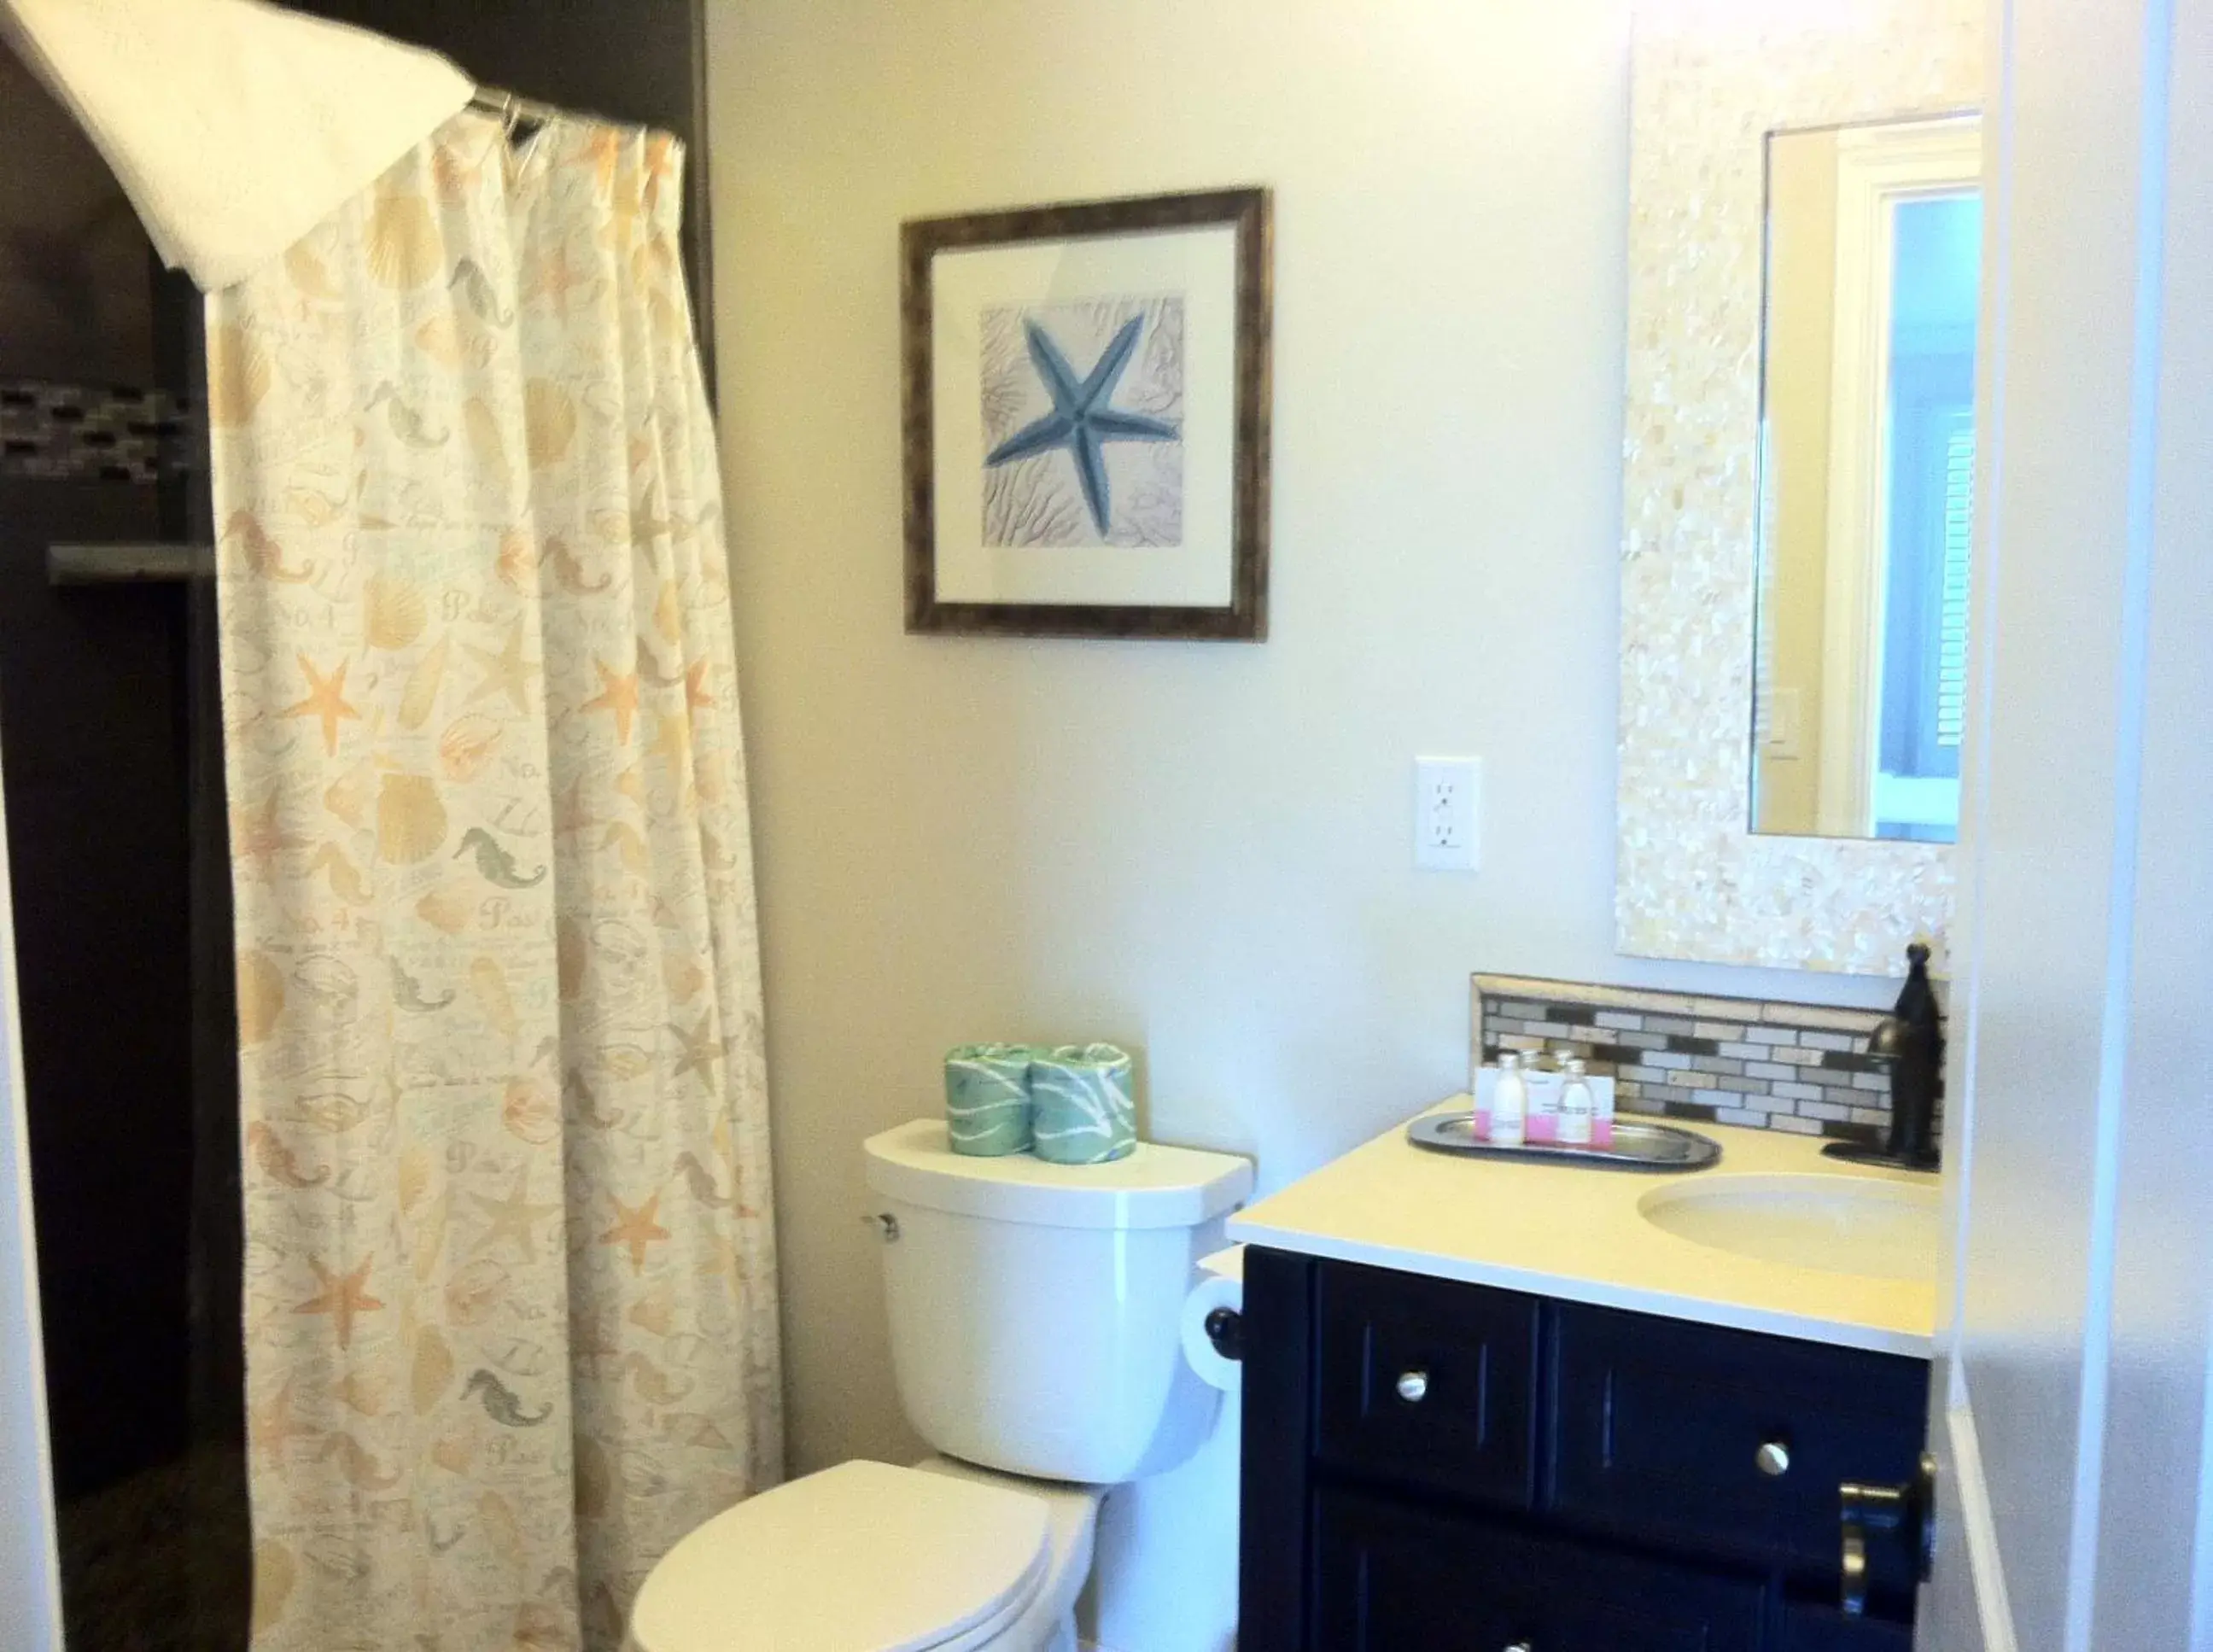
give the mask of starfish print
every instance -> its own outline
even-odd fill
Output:
[[[308,1261],[322,1289],[314,1298],[294,1308],[295,1314],[332,1314],[340,1349],[349,1349],[356,1316],[381,1308],[386,1305],[366,1293],[367,1282],[374,1263],[373,1255],[353,1271],[342,1275],[333,1273],[313,1255]]]
[[[617,674],[595,656],[594,663],[602,683],[602,692],[595,698],[583,703],[580,709],[587,711],[603,709],[612,711],[615,717],[619,742],[625,747],[630,743],[633,717],[638,707],[640,690],[639,673]]]
[[[714,1015],[710,1012],[702,1015],[695,1027],[688,1033],[672,1021],[668,1029],[676,1035],[682,1047],[682,1053],[672,1074],[672,1079],[681,1079],[687,1072],[698,1071],[707,1082],[712,1083],[714,1064],[722,1058],[722,1052],[719,1042],[709,1036]]]
[[[1070,450],[1092,520],[1101,535],[1107,532],[1110,515],[1109,485],[1102,448],[1108,440],[1168,441],[1180,436],[1180,427],[1174,422],[1113,408],[1112,397],[1135,349],[1143,322],[1142,314],[1124,323],[1086,378],[1079,381],[1070,363],[1042,326],[1028,318],[1023,322],[1031,359],[1053,401],[1052,411],[1007,438],[985,455],[985,465],[993,467],[1064,447]]]
[[[348,662],[342,659],[328,678],[320,675],[304,653],[296,655],[297,662],[309,686],[307,697],[278,713],[285,718],[311,715],[320,721],[326,755],[335,755],[338,722],[345,719],[360,720],[360,712],[344,700],[344,687]]]
[[[526,1164],[518,1173],[512,1192],[498,1200],[481,1194],[470,1194],[488,1220],[488,1226],[478,1240],[472,1253],[479,1254],[502,1240],[513,1240],[519,1247],[525,1260],[535,1260],[538,1254],[534,1230],[536,1224],[561,1208],[557,1203],[532,1203],[526,1198],[529,1169]]]
[[[649,1244],[671,1238],[670,1233],[657,1223],[657,1210],[661,1194],[657,1190],[643,1204],[634,1209],[609,1195],[619,1217],[615,1225],[600,1235],[600,1242],[618,1244],[628,1247],[634,1274],[642,1271]]]
[[[310,840],[289,834],[279,819],[281,791],[273,788],[259,807],[232,810],[231,836],[235,857],[252,863],[259,875],[265,879],[271,875],[273,860],[285,850],[305,847]]]
[[[528,690],[533,674],[540,671],[540,661],[526,659],[523,651],[523,620],[517,619],[503,649],[496,653],[472,643],[465,645],[486,673],[470,697],[471,704],[500,690],[505,692],[518,711],[529,711]]]

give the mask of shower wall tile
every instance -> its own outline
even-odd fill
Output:
[[[0,379],[0,478],[36,480],[104,481],[132,485],[154,484],[188,469],[188,410],[177,398],[162,390]]]

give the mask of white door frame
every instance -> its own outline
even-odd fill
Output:
[[[15,958],[3,804],[0,804],[0,1644],[15,1652],[58,1652],[62,1645],[59,1572],[54,1528],[52,1463],[47,1426]]]
[[[1900,201],[1961,194],[1979,184],[1983,143],[1978,116],[1845,127],[1837,132],[1830,441],[1817,816],[1822,836],[1866,837],[1873,832],[1884,653],[1888,515],[1889,374],[1896,206]]]
[[[1988,124],[1982,501],[1976,541],[1971,704],[1945,1149],[1953,1257],[1944,1273],[1930,1438],[1942,1461],[1936,1576],[1923,1598],[1918,1645],[1944,1652],[2213,1652],[2213,1209],[2207,1102],[2213,1059],[2213,0],[1999,0]]]

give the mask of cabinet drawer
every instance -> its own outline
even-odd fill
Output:
[[[1917,1361],[1564,1304],[1552,1320],[1555,1432],[1550,1461],[1552,1507],[1563,1516],[1628,1534],[1716,1548],[1826,1580],[1839,1575],[1841,1543],[1838,1486],[1845,1480],[1899,1484],[1912,1478],[1923,1439],[1926,1367]],[[1877,1596],[1903,1597],[1911,1590],[1902,1544],[1878,1540],[1870,1546]],[[1788,1466],[1771,1453],[1763,1469],[1762,1447],[1779,1446]]]
[[[1317,1308],[1317,1455],[1336,1467],[1516,1508],[1527,1508],[1533,1497],[1537,1301],[1521,1295],[1350,1265],[1329,1265],[1320,1271]]]
[[[1351,1493],[1325,1490],[1317,1500],[1314,1652],[1500,1652],[1521,1643],[1537,1652],[1758,1652],[1762,1625],[1764,1591],[1757,1582],[1529,1536],[1476,1520],[1442,1515]]]

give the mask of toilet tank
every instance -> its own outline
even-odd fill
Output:
[[[952,1154],[942,1121],[924,1119],[870,1137],[864,1145],[867,1179],[885,1230],[882,1257],[895,1376],[908,1418],[931,1445],[954,1457],[1013,1473],[1087,1484],[1113,1484],[1172,1468],[1197,1449],[1212,1425],[1219,1395],[1197,1378],[1182,1355],[1178,1322],[1199,1257],[1222,1245],[1222,1222],[1251,1192],[1251,1164],[1230,1155],[1142,1143],[1125,1159],[1099,1166],[1056,1166],[1025,1154],[985,1159]]]

